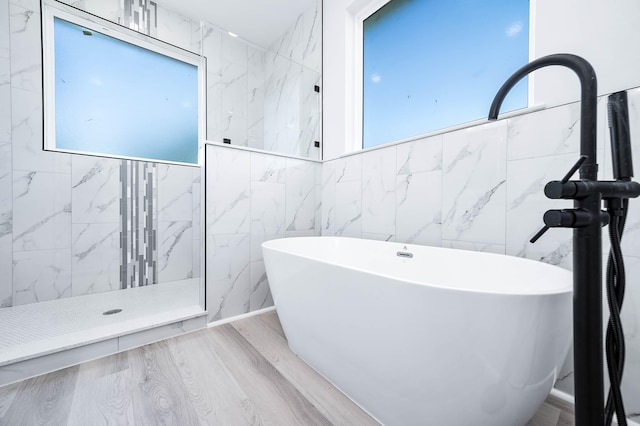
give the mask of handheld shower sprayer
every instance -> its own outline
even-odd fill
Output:
[[[626,91],[622,91],[611,94],[608,98],[608,117],[610,133],[613,168],[613,175],[616,180],[620,180],[629,181],[633,176],[633,168],[631,152],[631,145],[629,121],[628,108],[628,99]]]

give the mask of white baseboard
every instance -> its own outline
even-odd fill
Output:
[[[550,392],[551,395],[559,399],[569,403],[575,405],[575,398],[571,395],[559,390],[555,388],[552,388]]]
[[[555,397],[571,404],[575,405],[575,398],[571,395],[561,391],[554,388],[553,388],[550,393],[551,395]],[[627,424],[630,426],[640,426],[638,423],[631,420],[627,419]],[[614,415],[614,421],[618,421],[617,420]]]
[[[235,321],[261,314],[276,310],[275,306],[262,309],[239,315],[211,322],[207,324],[208,328],[217,326],[229,323]]]

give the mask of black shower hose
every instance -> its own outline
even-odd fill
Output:
[[[629,199],[615,200],[607,200],[607,209],[610,216],[609,233],[611,244],[607,265],[606,276],[607,301],[610,313],[606,335],[606,355],[610,385],[605,411],[605,425],[610,425],[615,411],[619,426],[627,426],[626,418],[620,386],[622,380],[625,357],[625,345],[620,312],[623,303],[625,288],[625,273],[623,257],[621,249],[621,240],[626,220]]]

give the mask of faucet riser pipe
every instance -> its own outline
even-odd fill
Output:
[[[573,265],[574,281],[573,304],[574,360],[574,382],[576,406],[575,424],[579,426],[593,425],[600,426],[604,424],[604,386],[602,320],[602,264],[601,227],[600,223],[594,223],[585,227],[573,229]],[[587,208],[586,203],[601,206],[600,196],[596,194],[588,199],[575,202],[576,208]]]

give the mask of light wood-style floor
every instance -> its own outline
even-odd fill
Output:
[[[254,425],[377,425],[374,420],[290,351],[275,311],[170,339],[27,380],[0,388],[0,425]],[[551,396],[527,426],[565,426],[574,424],[571,406]]]

